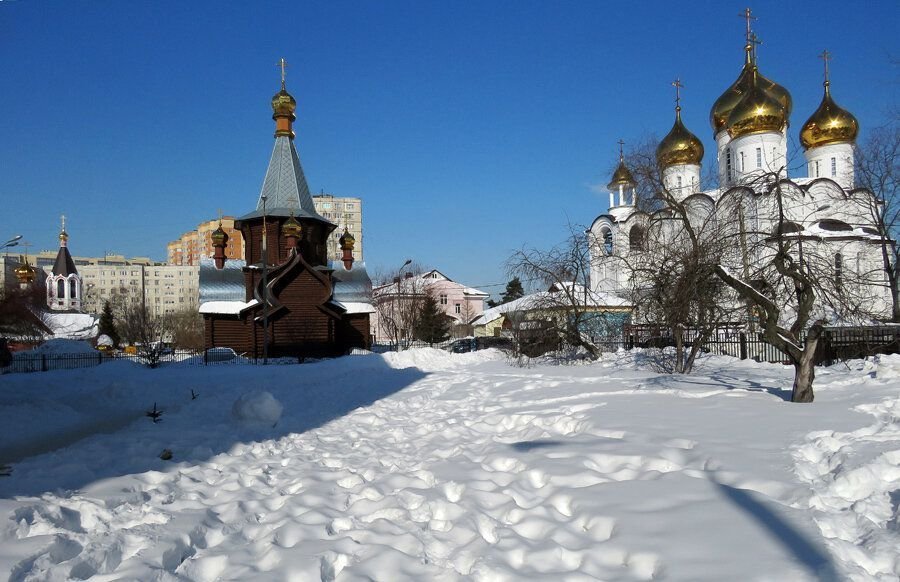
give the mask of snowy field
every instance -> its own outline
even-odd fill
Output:
[[[900,569],[900,356],[819,369],[814,405],[789,404],[791,368],[716,357],[702,360],[695,375],[678,377],[654,374],[638,354],[611,354],[595,364],[513,366],[496,350],[459,355],[425,349],[396,354],[356,356],[297,366],[168,366],[152,371],[123,361],[86,369],[0,376],[0,465],[11,467],[11,475],[0,477],[0,580],[273,580],[277,581],[576,580],[897,580]],[[144,415],[155,405],[163,411],[159,424]]]

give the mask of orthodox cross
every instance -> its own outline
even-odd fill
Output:
[[[753,16],[750,8],[748,6],[743,12],[739,14],[740,17],[745,18],[746,22],[746,36],[747,42],[749,45],[752,41],[751,21],[758,19]]]
[[[279,66],[281,70],[281,84],[283,90],[285,87],[286,68],[288,65],[284,58],[281,58],[277,66]]]
[[[680,111],[680,88],[683,88],[683,84],[681,82],[679,78],[677,78],[670,84],[675,87],[676,93],[676,111]]]
[[[65,232],[65,222],[66,218],[64,214],[60,216],[61,220],[61,231],[64,232]]]
[[[221,226],[222,220],[222,216],[223,216],[221,208],[218,209],[218,221],[220,228]]]
[[[620,161],[623,161],[624,159],[623,151],[624,141],[620,139],[617,143],[619,144],[620,154]]]
[[[826,87],[829,83],[829,78],[828,61],[832,59],[831,53],[827,49],[818,57],[823,60],[824,66],[824,80]]]

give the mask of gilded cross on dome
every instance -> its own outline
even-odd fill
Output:
[[[748,45],[752,43],[753,39],[751,25],[751,21],[758,19],[752,15],[751,9],[748,6],[743,12],[739,14],[740,17],[745,18],[746,22],[746,38]]]
[[[829,76],[828,63],[832,58],[831,54],[827,49],[818,57],[823,60],[824,66],[824,82],[826,86],[829,85]]]
[[[684,87],[679,78],[677,78],[670,84],[675,87],[676,93],[676,111],[680,111],[680,89]]]
[[[283,57],[282,57],[277,65],[281,70],[281,86],[284,91],[285,88],[286,69],[288,64]]]
[[[65,232],[65,224],[66,218],[64,214],[60,216],[61,220],[61,231],[64,232]]]
[[[620,154],[620,161],[624,161],[623,147],[625,142],[621,139],[616,142],[619,144]]]

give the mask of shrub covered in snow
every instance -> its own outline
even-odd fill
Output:
[[[232,415],[235,420],[241,423],[251,425],[262,425],[273,426],[280,420],[283,408],[282,404],[267,391],[255,390],[240,396],[235,402],[232,408]]]

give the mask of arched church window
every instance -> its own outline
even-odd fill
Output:
[[[69,282],[70,291],[69,296],[69,297],[73,299],[77,297],[77,285],[76,280],[72,279]]]
[[[57,299],[61,299],[65,297],[65,281],[61,279],[57,281],[56,289],[57,291]]]
[[[629,232],[629,245],[631,250],[636,250],[638,251],[645,250],[645,235],[644,228],[639,225],[634,225]]]
[[[601,231],[603,239],[603,249],[606,255],[612,255],[613,251],[613,236],[611,230],[605,228]]]

